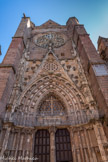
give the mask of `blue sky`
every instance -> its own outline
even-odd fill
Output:
[[[51,19],[60,24],[65,25],[69,17],[73,17],[74,16],[78,19],[80,24],[84,24],[84,25],[92,40],[96,48],[97,48],[97,40],[99,35],[104,37],[108,37],[108,0],[0,0],[0,43],[2,47],[2,56],[0,56],[0,62],[1,62],[6,53],[7,50],[17,28],[21,20],[21,18],[24,12],[26,16],[30,17],[32,22],[36,25],[40,25],[46,21],[50,19]]]

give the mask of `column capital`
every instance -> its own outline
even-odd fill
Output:
[[[70,133],[71,132],[73,128],[72,126],[68,126],[67,129]]]
[[[55,126],[50,126],[52,127],[49,127],[48,131],[49,129],[49,133],[55,133],[57,129]]]

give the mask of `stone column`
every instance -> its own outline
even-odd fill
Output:
[[[55,136],[56,128],[52,126],[52,127],[49,128],[50,138],[50,162],[56,162],[56,154],[55,141]]]
[[[0,157],[3,157],[4,151],[6,150],[8,142],[9,135],[10,133],[11,127],[7,127],[7,128],[4,139],[1,152],[0,155]],[[0,160],[0,162],[3,162],[3,160]]]
[[[73,139],[73,129],[72,131],[73,127],[71,126],[67,128],[70,134],[71,149],[73,158],[73,160],[76,162],[75,149],[75,147]]]
[[[106,155],[105,150],[103,146],[103,141],[102,143],[101,135],[99,131],[100,123],[97,123],[93,125],[96,136],[99,148],[100,152],[103,162],[108,162],[107,156]]]
[[[30,157],[34,157],[34,149],[35,139],[35,135],[37,131],[37,129],[33,129],[31,132],[31,148]]]

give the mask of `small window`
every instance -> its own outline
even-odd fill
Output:
[[[71,67],[71,65],[67,65],[67,69],[70,69]]]
[[[61,53],[61,56],[65,56],[65,54],[63,53]]]
[[[104,65],[106,64],[99,64],[97,65],[93,65],[93,68],[95,72],[96,76],[101,76],[108,75],[108,70],[106,66]]]

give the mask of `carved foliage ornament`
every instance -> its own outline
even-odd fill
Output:
[[[44,48],[48,48],[50,43],[52,44],[52,46],[56,48],[61,46],[65,44],[65,40],[61,34],[55,33],[47,33],[49,34],[44,34],[40,36],[36,36],[34,39],[34,41],[36,45],[41,47]]]

